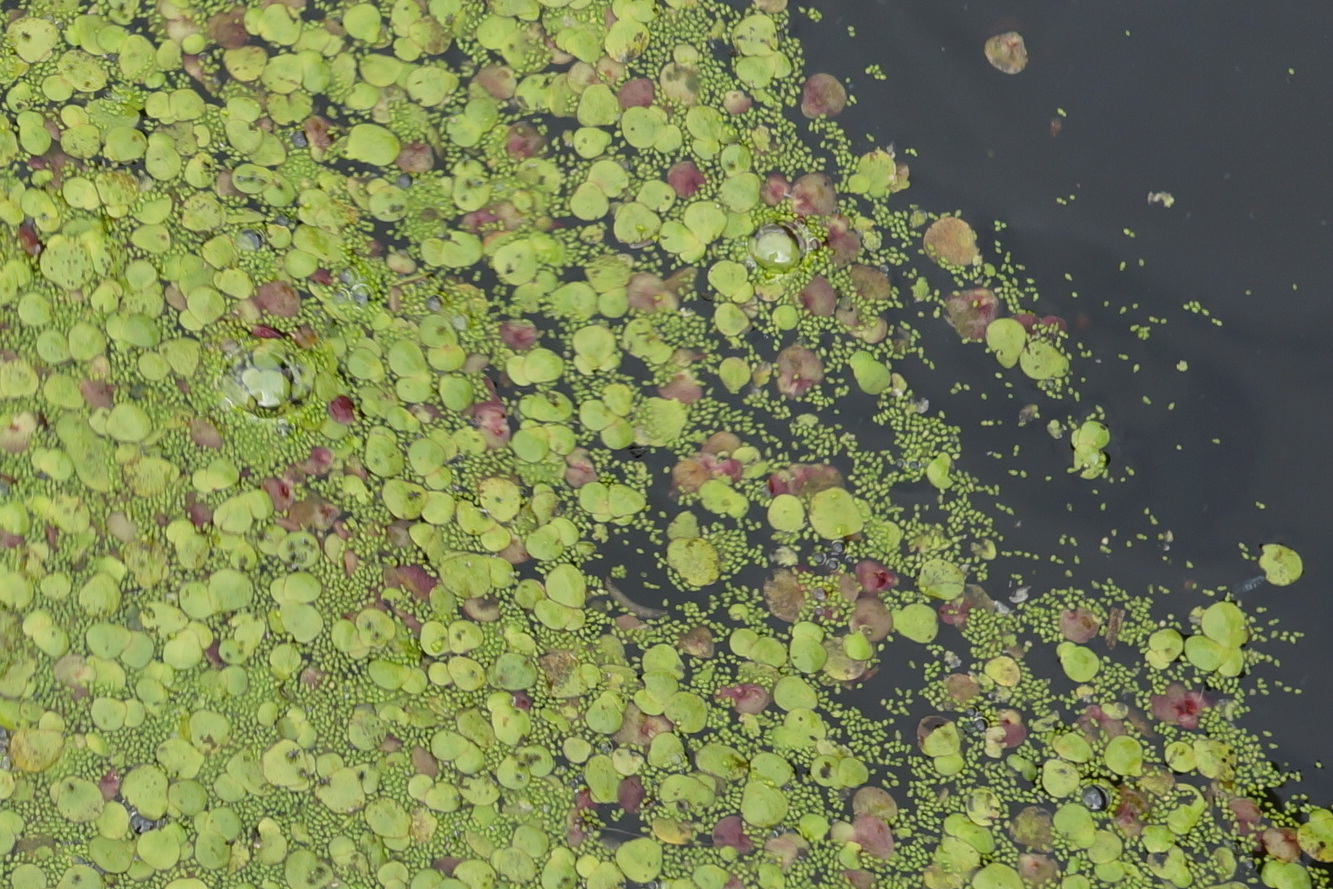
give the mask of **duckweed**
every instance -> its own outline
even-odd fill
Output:
[[[1179,620],[1109,582],[998,599],[1007,507],[968,468],[968,440],[912,390],[932,368],[921,326],[949,323],[964,348],[990,349],[1005,380],[1070,434],[1071,471],[1091,483],[1106,475],[1110,427],[1075,395],[1081,351],[964,219],[902,204],[909,170],[885,147],[859,151],[834,120],[850,97],[835,75],[807,71],[783,0],[433,0],[429,3],[173,4],[87,8],[35,0],[9,18],[0,52],[11,116],[0,122],[0,307],[8,312],[0,377],[0,877],[15,887],[96,886],[132,881],[173,889],[273,887],[913,887],[1238,885],[1251,848],[1268,886],[1326,885],[1333,812],[1267,801],[1284,779],[1237,717],[1272,631],[1221,597]],[[1299,555],[1269,543],[1258,563],[1276,587],[1300,579]],[[1020,37],[1006,33],[986,45],[992,65],[1015,74],[1027,59]]]

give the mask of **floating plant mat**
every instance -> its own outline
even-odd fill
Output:
[[[1057,472],[1102,479],[1116,430],[1078,395],[1080,352],[1005,256],[985,256],[968,221],[907,204],[908,170],[888,149],[856,149],[834,121],[850,97],[836,77],[805,72],[783,1],[513,0],[335,4],[310,2],[258,7],[29,4],[5,24],[0,263],[0,876],[8,886],[329,887],[948,887],[1228,885],[1326,885],[1333,811],[1267,802],[1284,779],[1234,717],[1245,711],[1246,674],[1275,632],[1218,592],[1178,619],[1155,616],[1152,596],[1103,582],[1002,601],[985,590],[1007,558],[1000,493],[968,472],[968,437],[913,392],[913,378],[939,373],[920,331],[951,328],[1066,445]],[[1300,557],[1275,543],[1256,558],[1272,585],[1299,579]],[[1021,40],[1005,34],[990,56],[1019,71]]]

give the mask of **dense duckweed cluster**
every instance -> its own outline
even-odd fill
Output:
[[[742,8],[711,0],[455,0],[238,4],[30,3],[7,20],[1,57],[6,115],[0,125],[0,480],[0,877],[17,889],[113,886],[469,889],[652,886],[672,889],[1228,885],[1307,886],[1333,856],[1333,812],[1265,804],[1282,777],[1235,720],[1267,629],[1221,598],[1176,621],[1154,613],[1151,596],[1106,585],[997,602],[983,588],[1003,550],[998,493],[961,468],[965,438],[912,392],[911,375],[932,372],[919,325],[947,325],[988,348],[1071,441],[1071,472],[1102,476],[1110,431],[1076,401],[1064,322],[1027,311],[1031,297],[1008,263],[987,263],[966,222],[897,205],[909,171],[886,149],[857,153],[833,121],[848,94],[829,74],[805,78],[783,0]],[[1274,584],[1300,576],[1296,554],[1272,544],[1259,561]]]

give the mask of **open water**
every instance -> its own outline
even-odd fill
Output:
[[[1329,99],[1333,86],[1333,7],[1304,1],[1264,11],[1243,3],[903,2],[824,3],[821,23],[792,17],[814,68],[847,77],[858,100],[841,119],[850,132],[913,150],[910,201],[938,209],[957,208],[980,231],[1000,220],[1004,245],[1038,282],[1049,311],[1080,320],[1079,333],[1103,362],[1084,391],[1088,402],[1106,406],[1115,438],[1112,457],[1135,470],[1134,478],[1081,501],[1078,481],[1004,486],[1026,523],[1009,534],[1041,553],[1064,531],[1079,539],[1086,577],[1112,575],[1125,584],[1239,586],[1257,573],[1237,545],[1281,541],[1303,553],[1306,577],[1291,589],[1259,585],[1244,596],[1307,637],[1259,674],[1304,690],[1252,698],[1251,726],[1272,732],[1274,760],[1304,774],[1300,788],[1317,800],[1333,799],[1333,775],[1320,769],[1333,727],[1332,671],[1333,553],[1328,546],[1333,377],[1328,288],[1333,276]],[[981,49],[988,36],[1010,29],[1023,33],[1031,62],[1019,75],[1003,76],[988,64]],[[1142,526],[1145,506],[1174,537],[1168,552],[1149,542],[1099,555],[1096,541],[1118,529],[1122,538]],[[956,398],[947,409],[965,427],[979,405]],[[1149,316],[1167,320],[1142,342],[1128,328]],[[1181,310],[1197,299],[1223,324],[1219,328]],[[1176,199],[1170,208],[1148,203],[1147,194],[1163,190]],[[883,81],[864,73],[874,63],[883,67]]]

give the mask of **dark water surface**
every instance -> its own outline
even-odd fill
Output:
[[[1002,484],[1024,525],[1009,530],[1009,544],[1035,552],[1082,556],[1075,583],[1110,577],[1133,592],[1150,583],[1176,591],[1170,606],[1181,614],[1202,600],[1187,588],[1237,586],[1260,572],[1238,547],[1281,541],[1303,554],[1306,574],[1293,588],[1260,586],[1244,595],[1305,637],[1297,646],[1273,645],[1281,667],[1261,666],[1257,676],[1305,690],[1252,697],[1251,727],[1272,732],[1274,761],[1304,774],[1299,788],[1321,803],[1333,800],[1333,775],[1319,769],[1333,721],[1330,699],[1333,557],[1327,545],[1331,478],[1327,453],[1333,434],[1333,351],[1327,347],[1333,265],[1331,130],[1326,104],[1333,82],[1333,6],[1302,2],[1271,13],[1238,3],[973,3],[912,1],[821,3],[822,22],[792,16],[812,67],[847,79],[858,101],[841,118],[849,133],[911,152],[912,187],[895,199],[935,210],[957,209],[982,233],[1003,222],[1002,244],[1038,283],[1047,311],[1069,317],[1101,363],[1088,371],[1084,406],[1105,406],[1114,438],[1111,454],[1136,475],[1091,497],[1088,484],[1072,478]],[[989,66],[981,50],[988,36],[1012,29],[1024,34],[1031,62],[1022,74],[1005,76]],[[963,459],[985,477],[985,460],[976,453],[975,420],[998,410],[956,397],[946,407],[975,452]],[[1167,530],[1175,537],[1166,553],[1154,538],[1099,554],[1096,540],[1118,530],[1118,539]],[[1143,342],[1128,329],[1151,316],[1169,321]],[[1224,325],[1219,327],[1181,307],[1197,299]],[[1147,194],[1170,191],[1174,207],[1150,205]],[[1077,549],[1056,546],[1062,532],[1080,540]],[[1144,521],[1145,506],[1161,522],[1156,528]],[[886,80],[864,73],[878,63]]]

